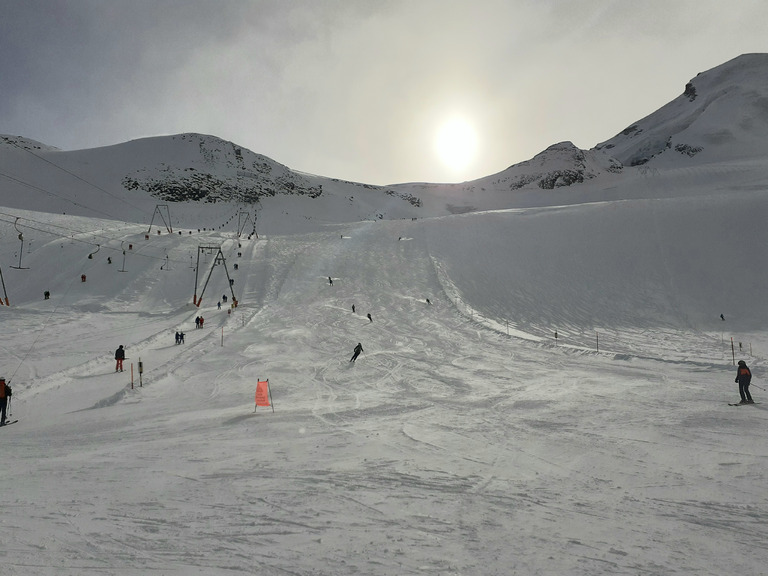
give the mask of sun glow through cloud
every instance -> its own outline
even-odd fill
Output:
[[[437,131],[434,142],[436,155],[445,166],[456,172],[466,169],[474,160],[476,156],[478,143],[477,134],[473,126],[466,119],[455,117],[444,122]]]

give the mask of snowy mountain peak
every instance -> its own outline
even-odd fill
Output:
[[[156,138],[156,144],[164,150],[154,160],[146,159],[143,165],[126,166],[127,172],[120,183],[128,190],[140,189],[163,201],[199,201],[212,202],[223,201],[253,203],[264,197],[273,196],[279,193],[305,195],[314,198],[322,194],[322,186],[313,185],[303,176],[269,158],[217,137],[192,133]],[[132,141],[140,145],[144,141]]]
[[[768,54],[745,54],[708,71],[699,74],[687,83],[681,95],[660,109],[627,128],[613,138],[597,145],[595,149],[605,151],[626,165],[635,166],[653,162],[658,165],[705,163],[713,161],[764,156],[768,150]]]

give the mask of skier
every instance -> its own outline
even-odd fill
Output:
[[[367,319],[368,318],[371,323],[372,321],[372,317],[370,313],[368,313],[367,315]]]
[[[180,344],[182,344],[184,343],[184,339],[185,335],[182,330],[182,332],[180,332]]]
[[[199,328],[200,328],[200,318],[198,315],[195,320],[196,329]]]
[[[180,344],[181,338],[180,333],[177,331],[175,334],[175,343],[176,345]]]
[[[116,372],[120,371],[121,373],[123,370],[123,361],[125,358],[125,351],[123,345],[120,345],[118,349],[115,352],[116,368]]]
[[[351,359],[350,358],[350,362],[355,362],[360,353],[364,351],[362,346],[359,342],[356,347],[354,349],[354,353]]]
[[[352,306],[352,311],[354,314],[356,309],[354,303]]]
[[[204,323],[204,319],[201,315],[199,318],[199,328],[201,328],[202,330]]]
[[[217,303],[217,307],[219,311],[221,308],[221,303],[220,301]]]
[[[753,404],[754,402],[750,394],[749,389],[752,375],[750,370],[744,360],[738,361],[737,374],[735,382],[739,384],[739,391],[741,398],[740,404]]]
[[[725,321],[724,315],[722,313],[720,316],[721,320]]]
[[[431,305],[431,302],[429,298],[426,298],[426,303],[429,305]]]
[[[333,284],[333,281],[331,277],[330,276],[328,277],[329,283],[332,287]]]
[[[12,396],[12,391],[11,386],[7,385],[4,377],[0,377],[0,426],[4,426],[6,421],[6,414],[8,398]]]

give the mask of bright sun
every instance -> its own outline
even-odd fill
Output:
[[[448,167],[454,170],[460,170],[466,168],[475,158],[477,147],[477,135],[472,125],[462,118],[452,118],[442,124],[435,137],[435,150],[440,160]]]

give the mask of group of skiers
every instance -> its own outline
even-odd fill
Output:
[[[115,372],[123,372],[123,362],[125,359],[125,350],[123,345],[120,345],[114,355],[116,362]],[[175,344],[179,345],[184,343],[185,335],[183,331],[177,331],[175,334]],[[195,320],[196,328],[202,328],[203,326],[204,320],[202,316],[198,316]]]
[[[738,404],[755,404],[749,390],[752,376],[751,371],[744,360],[739,360],[735,382],[738,383],[741,400]],[[0,425],[5,424],[7,399],[11,394],[11,389],[5,382],[5,378],[0,378],[0,409],[2,412],[0,419]],[[115,371],[123,372],[123,361],[125,357],[124,345],[120,345],[115,352],[116,367]],[[361,343],[358,343],[353,350],[353,354],[349,361],[353,364],[364,350]],[[175,335],[176,344],[180,344],[184,343],[184,333],[177,331]],[[196,328],[203,328],[204,320],[201,315],[195,318]],[[356,313],[356,307],[352,303],[352,312]],[[372,317],[369,312],[366,317],[372,322]],[[431,305],[430,301],[427,297],[426,302]],[[329,276],[329,281],[332,286],[332,280]]]
[[[370,313],[367,313],[366,317],[369,319],[369,322],[373,322],[372,317]],[[354,304],[352,304],[352,312],[355,313],[356,313],[356,308]]]
[[[360,353],[364,351],[360,342],[354,349],[352,359],[351,357],[350,362],[355,362]],[[371,323],[373,322],[371,314],[367,312],[366,316]],[[333,280],[330,275],[328,278],[329,285],[333,287]],[[356,307],[353,303],[351,307],[353,313],[356,313]]]

